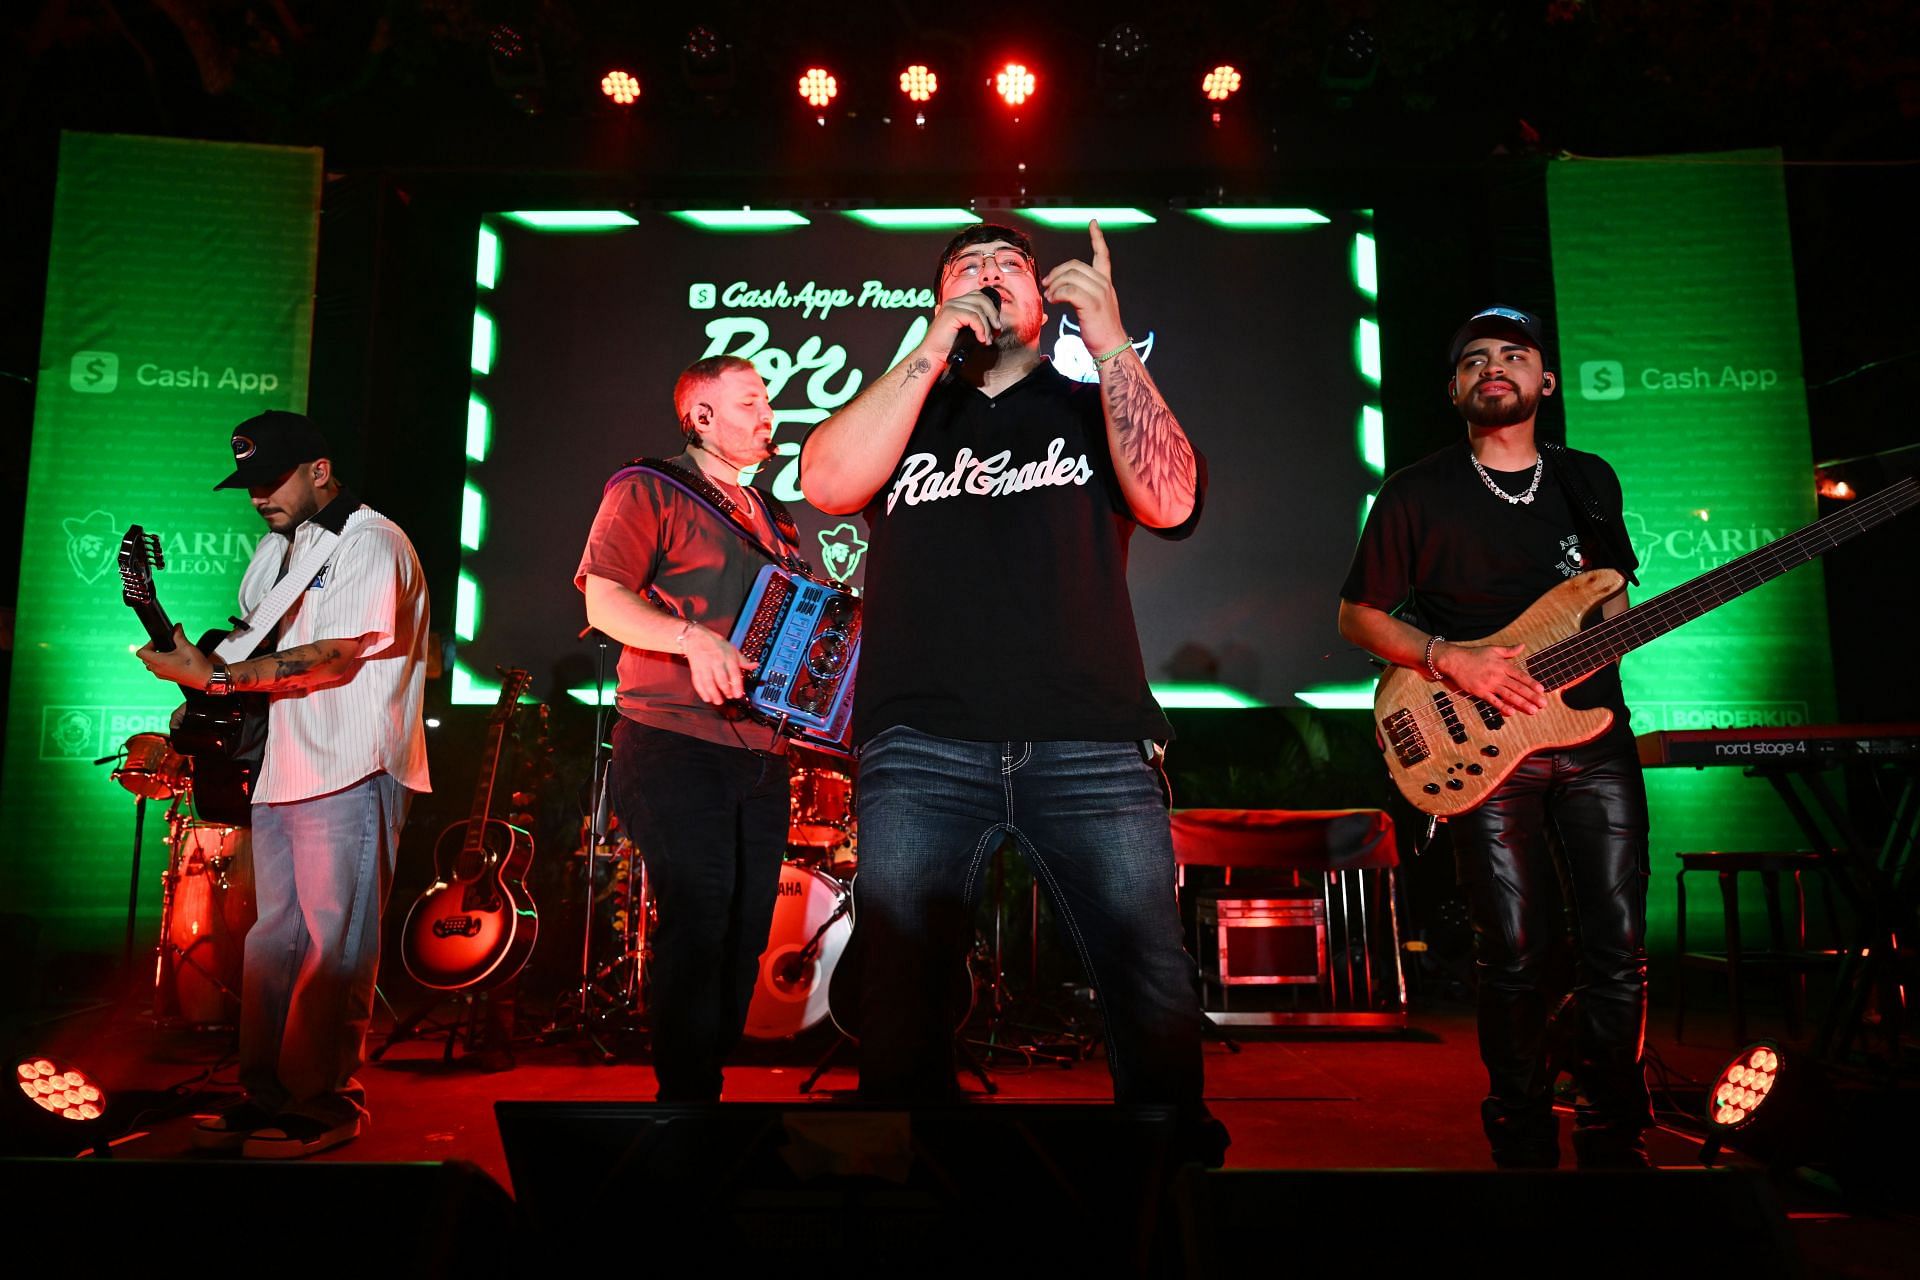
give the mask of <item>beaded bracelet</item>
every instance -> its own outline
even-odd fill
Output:
[[[1132,347],[1131,338],[1126,342],[1103,355],[1093,356],[1096,366],[1101,365],[1125,352]]]

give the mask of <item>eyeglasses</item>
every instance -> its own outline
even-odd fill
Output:
[[[994,254],[982,252],[960,255],[949,261],[947,275],[970,279],[978,277],[986,260],[992,259],[1002,276],[1023,276],[1032,273],[1031,261],[1024,255],[1012,250],[1005,250]]]

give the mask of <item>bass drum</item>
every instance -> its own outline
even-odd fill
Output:
[[[851,894],[847,884],[819,870],[794,863],[783,864],[769,942],[759,960],[759,975],[746,1019],[745,1035],[758,1041],[793,1037],[827,1018],[830,979],[852,933]]]
[[[170,1013],[193,1025],[232,1025],[238,1016],[245,938],[257,917],[249,829],[195,821],[184,828],[177,860],[170,874],[173,879],[159,1002],[163,1016]]]

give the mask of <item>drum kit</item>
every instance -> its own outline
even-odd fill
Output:
[[[790,781],[788,856],[782,867],[772,927],[763,953],[745,1027],[746,1037],[762,1040],[785,1039],[810,1029],[828,1017],[828,988],[834,970],[852,934],[852,878],[857,866],[857,829],[853,778],[835,757],[794,749]]]
[[[138,799],[134,894],[137,902],[139,833],[146,801],[166,801],[167,861],[162,877],[161,917],[153,982],[154,1016],[195,1026],[232,1026],[238,1014],[245,937],[256,917],[249,832],[246,828],[204,821],[191,815],[192,773],[189,760],[175,751],[165,733],[142,732],[128,738],[110,777]]]

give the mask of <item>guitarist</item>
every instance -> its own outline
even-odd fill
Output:
[[[303,415],[271,410],[242,423],[230,433],[235,470],[215,488],[244,488],[268,529],[244,573],[239,594],[243,613],[256,609],[283,577],[297,571],[309,581],[259,645],[260,655],[225,664],[186,641],[177,628],[172,651],[139,650],[138,656],[157,677],[219,697],[261,692],[270,698],[265,753],[250,809],[258,918],[246,941],[239,1064],[244,1100],[197,1127],[195,1146],[258,1158],[301,1158],[356,1138],[365,1112],[363,1088],[354,1077],[363,1057],[380,949],[380,917],[409,800],[429,788],[422,708],[429,613],[426,586],[413,547],[401,529],[347,492],[334,472],[328,441]]]
[[[638,463],[617,474],[605,491],[576,574],[591,625],[622,643],[610,784],[617,816],[642,852],[658,906],[650,990],[653,1053],[659,1101],[702,1103],[721,1097],[723,1060],[742,1035],[775,907],[788,824],[789,772],[784,740],[768,727],[732,714],[728,702],[742,698],[748,664],[727,639],[766,557],[746,539],[788,556],[798,547],[784,510],[742,480],[773,456],[773,418],[766,385],[749,361],[718,355],[691,365],[676,381],[673,403],[688,447],[665,464]]]
[[[1481,806],[1450,820],[1459,880],[1467,895],[1476,941],[1479,1047],[1490,1079],[1481,1119],[1500,1167],[1553,1167],[1559,1157],[1548,1050],[1554,952],[1566,933],[1560,885],[1565,884],[1581,970],[1570,1015],[1578,1021],[1578,1077],[1590,1102],[1579,1112],[1573,1144],[1581,1166],[1645,1166],[1641,1132],[1652,1120],[1642,1064],[1646,1003],[1645,916],[1649,809],[1616,667],[1607,667],[1566,693],[1569,707],[1608,707],[1616,716],[1609,730],[1591,744],[1530,757]],[[1507,716],[1531,715],[1545,706],[1545,689],[1524,670],[1522,647],[1473,644],[1512,622],[1546,590],[1584,570],[1610,566],[1630,576],[1637,564],[1624,528],[1619,479],[1600,457],[1535,441],[1539,400],[1557,389],[1537,317],[1495,306],[1472,316],[1452,339],[1449,396],[1469,428],[1465,439],[1388,477],[1368,517],[1341,594],[1340,634],[1383,659],[1484,699]],[[1628,606],[1624,591],[1602,607],[1608,617]]]

